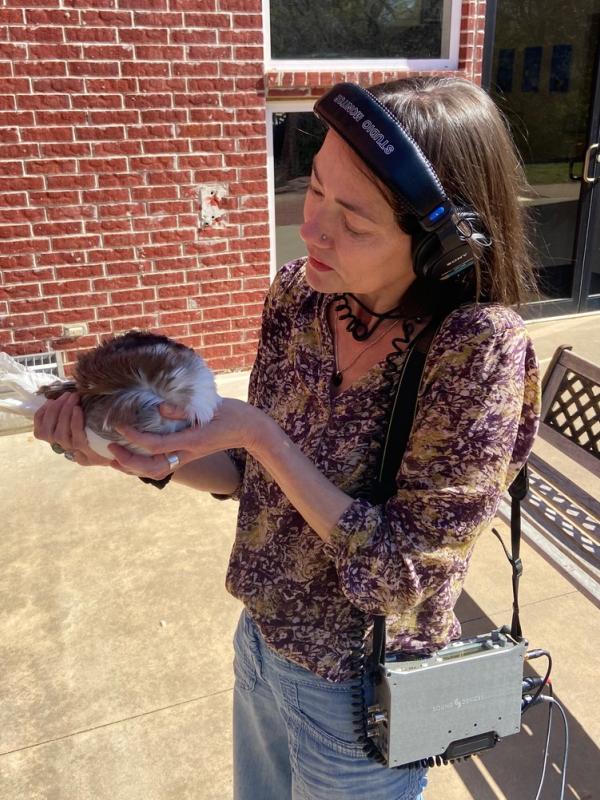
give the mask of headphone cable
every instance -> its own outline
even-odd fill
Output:
[[[540,800],[541,793],[545,777],[548,759],[549,744],[552,724],[553,703],[550,703],[548,709],[548,716],[544,749],[544,753],[542,769],[539,781],[536,795],[534,800]],[[553,689],[551,684],[549,684],[549,692],[551,697],[553,694]]]
[[[567,764],[569,743],[569,734],[567,716],[562,706],[553,696],[547,695],[540,695],[539,701],[548,703],[552,706],[556,706],[558,709],[562,717],[564,729],[564,742],[562,768],[561,767],[562,774],[560,800],[564,800],[564,796],[566,785]]]

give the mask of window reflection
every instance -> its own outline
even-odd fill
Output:
[[[390,0],[384,3],[377,0],[304,0],[300,3],[293,0],[270,0],[271,54],[274,59],[361,59],[384,58],[448,58],[446,29],[450,20],[450,0]]]
[[[600,1],[584,0],[571,6],[568,16],[564,12],[564,4],[558,0],[523,4],[520,0],[504,0],[497,4],[493,74],[496,79],[489,92],[507,116],[525,166],[526,174],[532,188],[532,196],[522,200],[528,205],[535,223],[534,238],[539,288],[542,299],[571,298],[576,288],[573,284],[582,168],[588,140],[595,54],[600,36]]]
[[[302,223],[304,197],[309,180],[313,158],[321,146],[325,133],[324,127],[312,112],[273,113],[273,139],[275,190],[276,260],[278,269],[288,261],[306,254],[304,245],[298,234],[298,229]]]

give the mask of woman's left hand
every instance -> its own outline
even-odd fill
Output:
[[[245,402],[224,397],[212,420],[204,426],[195,426],[176,433],[162,435],[158,434],[142,433],[131,427],[119,428],[119,432],[130,442],[145,449],[149,455],[136,454],[117,444],[112,444],[108,447],[119,465],[114,467],[130,474],[148,476],[158,479],[164,478],[172,471],[166,455],[177,455],[180,467],[203,457],[228,449],[242,447],[249,449],[259,434],[260,418],[264,416],[262,412]],[[161,414],[167,418],[176,419],[186,418],[182,411],[163,404],[160,408]]]

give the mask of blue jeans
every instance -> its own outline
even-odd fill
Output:
[[[356,741],[352,715],[350,683],[333,684],[281,657],[268,647],[248,614],[243,611],[234,639],[234,667],[235,675],[233,737],[234,761],[234,800],[423,800],[422,791],[427,782],[424,768],[388,769],[365,755]]]

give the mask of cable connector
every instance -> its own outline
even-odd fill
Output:
[[[537,648],[527,651],[525,654],[525,659],[530,660],[538,658],[544,656],[549,656],[549,652],[541,648]]]
[[[548,662],[547,669],[542,682],[538,685],[537,689],[530,702],[522,706],[522,713],[525,713],[531,705],[534,705],[542,691],[544,686],[548,683],[552,667],[552,659],[550,654],[548,651],[541,648],[536,648],[526,652],[524,656],[525,660],[530,660],[544,656]]]
[[[525,709],[537,704],[548,696],[541,694],[537,695],[524,694],[522,698],[521,709],[522,713]]]
[[[528,693],[541,686],[545,685],[546,681],[542,677],[534,676],[528,676],[523,678],[522,685],[522,693]]]

